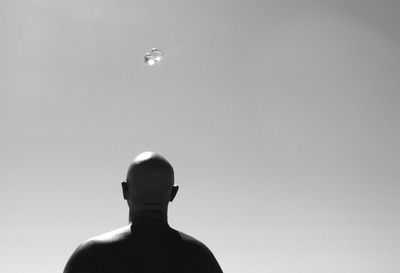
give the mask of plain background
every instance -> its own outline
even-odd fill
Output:
[[[182,187],[170,209],[170,225],[203,240],[214,253],[225,272],[318,273],[399,272],[400,242],[399,230],[400,126],[400,1],[347,0],[327,1],[226,1],[40,0],[0,0],[0,220],[0,271],[10,273],[33,272],[61,272],[69,256],[79,243],[91,237],[127,224],[129,212],[121,194],[120,183],[124,179],[129,162],[139,153],[148,150],[158,151],[171,161],[176,170],[176,182]],[[166,51],[165,59],[153,68],[144,64],[142,56],[154,46]]]

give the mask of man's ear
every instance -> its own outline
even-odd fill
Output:
[[[179,189],[179,186],[178,185],[174,185],[171,192],[170,198],[170,202],[172,202],[174,199]]]
[[[123,198],[126,200],[128,200],[128,195],[129,197],[128,190],[128,184],[127,182],[123,182],[121,183],[123,194]]]

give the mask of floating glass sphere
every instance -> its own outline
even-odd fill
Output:
[[[156,59],[155,58],[152,54],[148,53],[146,55],[145,53],[144,59],[145,63],[150,66],[152,66],[156,63]]]
[[[164,52],[156,48],[153,48],[150,53],[154,56],[155,60],[159,62],[160,61],[161,61],[164,55]]]
[[[144,57],[144,61],[147,65],[152,66],[159,62],[164,58],[162,57],[166,54],[161,50],[156,48],[154,48],[149,52],[151,53],[146,53]]]

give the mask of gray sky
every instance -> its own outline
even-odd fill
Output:
[[[182,187],[170,209],[170,225],[207,243],[226,272],[316,273],[395,272],[400,270],[399,202],[400,154],[400,93],[400,2],[396,1],[117,1],[96,0],[86,1],[10,1],[0,0],[0,154],[1,272],[61,272],[69,255],[82,240],[127,224],[128,211],[119,187],[130,162],[138,153],[148,150],[158,151],[169,159],[175,168],[177,183]],[[156,46],[167,53],[163,62],[150,68],[143,63],[143,54]]]

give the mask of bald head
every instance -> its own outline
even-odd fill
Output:
[[[153,152],[145,152],[138,155],[130,165],[128,171],[125,185],[123,184],[124,197],[130,206],[134,205],[149,206],[163,206],[167,204],[171,201],[176,193],[174,189],[174,172],[172,167],[166,159],[160,155]]]

